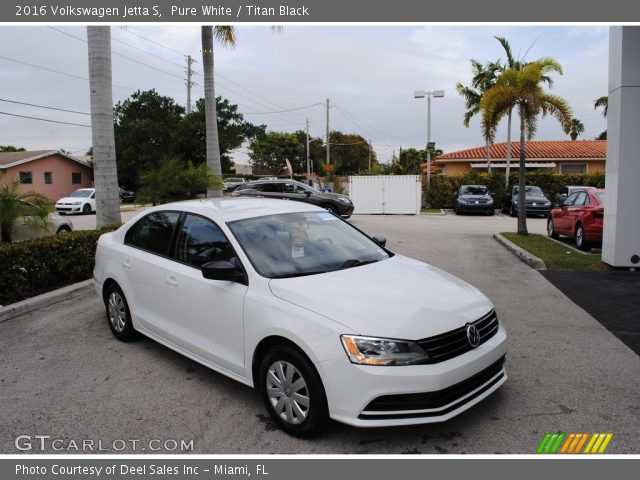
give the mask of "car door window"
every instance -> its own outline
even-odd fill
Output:
[[[222,231],[213,221],[197,215],[191,214],[187,214],[180,230],[177,243],[176,259],[181,262],[199,269],[203,264],[213,261],[228,261],[233,264],[236,264],[236,256],[233,248]]]
[[[563,206],[572,206],[576,200],[578,193],[575,193],[571,195],[564,201]]]
[[[164,256],[169,256],[172,238],[180,216],[180,212],[168,211],[161,211],[152,213],[144,217],[131,227],[125,236],[125,244]]]
[[[266,193],[282,193],[283,191],[283,184],[279,183],[264,183],[263,186],[262,191]]]
[[[587,193],[583,191],[577,193],[576,196],[575,203],[574,201],[573,206],[581,206],[585,205],[587,194]]]

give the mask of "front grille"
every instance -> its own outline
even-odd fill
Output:
[[[505,375],[504,368],[506,357],[504,356],[493,364],[471,377],[461,382],[439,391],[408,394],[387,395],[379,397],[370,402],[359,416],[360,419],[371,420],[396,419],[441,416],[457,409],[481,395],[500,381]],[[418,410],[437,410],[438,411],[414,412]],[[377,412],[389,412],[384,415]]]
[[[432,364],[444,361],[462,354],[473,349],[472,348],[467,338],[466,331],[466,325],[457,329],[435,336],[420,340],[417,342],[425,351],[428,355],[428,359],[421,364]],[[480,345],[484,343],[496,334],[498,330],[498,318],[495,310],[491,310],[487,315],[472,323],[478,330],[480,334]]]

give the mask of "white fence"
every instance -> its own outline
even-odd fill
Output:
[[[349,176],[349,195],[355,205],[354,214],[419,214],[421,209],[422,190],[421,177],[417,175],[400,175],[396,176]]]

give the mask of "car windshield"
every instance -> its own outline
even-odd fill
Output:
[[[488,191],[487,187],[483,186],[464,186],[461,190],[461,195],[487,195]]]
[[[535,186],[526,186],[525,190],[527,195],[538,196],[542,196],[544,195],[542,191],[539,187]],[[514,188],[514,194],[517,194],[519,190],[517,186],[515,187]]]
[[[85,197],[83,198],[89,197],[93,194],[92,190],[84,189],[79,189],[70,194],[69,197]]]
[[[604,205],[605,201],[605,192],[597,192],[597,196],[600,203]]]
[[[284,278],[316,274],[350,268],[387,259],[391,256],[377,244],[346,222],[328,212],[302,212],[272,215],[229,222],[229,227],[258,273],[266,278]]]

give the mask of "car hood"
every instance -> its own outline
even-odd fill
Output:
[[[321,192],[314,195],[316,195],[323,198],[337,200],[340,198],[351,199],[346,195],[329,192]]]
[[[72,203],[77,201],[81,202],[84,200],[89,200],[89,197],[64,197],[59,199],[56,203]]]
[[[270,280],[270,288],[275,296],[329,318],[345,326],[350,332],[365,335],[416,340],[435,335],[460,327],[483,316],[493,308],[491,302],[476,288],[442,270],[410,258],[396,255],[388,259],[372,264],[316,275]]]
[[[547,197],[538,195],[527,195],[526,197],[526,201],[538,202],[543,203],[549,201]]]

